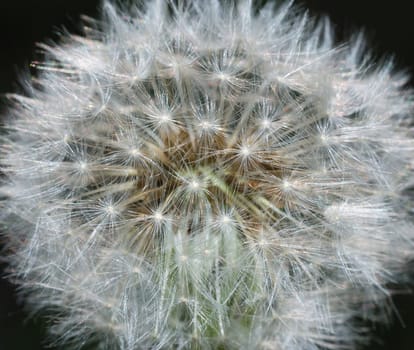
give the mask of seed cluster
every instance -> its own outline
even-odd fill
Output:
[[[89,343],[107,349],[279,349],[284,350],[349,349],[365,339],[362,329],[353,326],[355,316],[381,321],[387,313],[373,312],[389,296],[388,285],[412,257],[413,227],[409,217],[411,200],[406,193],[413,179],[412,99],[402,75],[394,74],[390,65],[369,70],[362,58],[361,40],[335,49],[327,23],[316,24],[288,6],[266,6],[256,13],[248,0],[220,6],[217,1],[178,2],[161,0],[148,3],[146,8],[117,9],[107,1],[101,23],[86,18],[85,37],[71,36],[55,47],[44,45],[45,61],[33,64],[41,72],[30,83],[30,96],[10,95],[14,104],[2,143],[1,165],[6,178],[1,188],[12,270],[34,311],[48,311],[57,316],[52,331],[59,336],[57,342],[81,347]]]

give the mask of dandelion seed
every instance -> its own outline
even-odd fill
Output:
[[[247,146],[242,146],[240,150],[240,154],[241,153],[243,157],[249,157],[251,154],[251,149]]]
[[[164,220],[165,219],[163,214],[161,214],[163,213],[159,211],[155,211],[153,215],[154,220],[157,220],[155,221],[160,222]]]
[[[82,173],[87,171],[88,167],[88,166],[87,162],[81,161],[78,165],[80,172],[82,172]]]

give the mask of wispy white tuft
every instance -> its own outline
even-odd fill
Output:
[[[9,95],[13,103],[1,138],[2,206],[11,270],[33,312],[47,311],[54,319],[50,326],[56,343],[80,348],[89,343],[100,349],[243,349],[284,350],[353,349],[366,340],[366,332],[353,321],[362,317],[381,322],[385,316],[390,283],[400,282],[405,264],[414,257],[412,211],[413,204],[406,192],[413,184],[413,93],[406,87],[407,77],[395,71],[390,62],[375,66],[368,58],[361,36],[336,48],[328,21],[315,22],[290,5],[266,5],[256,12],[249,0],[220,4],[217,0],[173,1],[158,0],[122,8],[104,0],[102,20],[86,19],[85,36],[66,36],[58,46],[41,45],[45,55],[44,63],[35,63],[39,71],[26,95]]]

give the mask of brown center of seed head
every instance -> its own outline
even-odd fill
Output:
[[[218,110],[221,115],[204,116],[200,117],[193,111],[183,111],[168,115],[157,115],[158,122],[153,128],[154,134],[145,141],[142,148],[133,155],[137,158],[141,157],[150,160],[144,172],[137,170],[141,174],[137,182],[137,194],[132,203],[134,215],[150,217],[150,223],[146,223],[151,232],[158,231],[162,237],[162,226],[167,225],[175,231],[185,232],[189,235],[232,222],[237,224],[237,229],[242,237],[255,239],[267,227],[274,225],[280,217],[287,198],[284,191],[286,185],[282,179],[291,164],[287,158],[283,159],[274,144],[278,143],[277,132],[281,135],[285,130],[278,126],[281,116],[273,114],[267,119],[255,119],[255,109],[261,108],[261,100],[254,106],[249,106],[249,110],[243,110],[243,106],[227,106]],[[151,233],[149,237],[144,237],[141,232],[140,244],[145,241],[145,246],[157,236]],[[137,166],[143,166],[138,161]]]

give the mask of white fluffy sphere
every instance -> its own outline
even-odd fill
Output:
[[[413,94],[406,86],[407,76],[395,71],[390,62],[375,66],[367,58],[361,37],[335,47],[328,22],[311,20],[289,5],[267,5],[255,12],[249,0],[220,4],[219,0],[171,1],[155,0],[140,6],[119,8],[106,1],[102,21],[87,20],[84,37],[66,35],[58,45],[42,45],[46,57],[25,96],[12,95],[0,161],[5,176],[0,187],[8,248],[8,259],[29,305],[36,311],[47,311],[55,317],[51,331],[58,335],[57,342],[79,348],[92,342],[99,349],[272,349],[285,350],[352,349],[366,337],[354,323],[356,318],[382,320],[381,307],[389,296],[389,283],[399,281],[405,265],[413,256],[412,202],[405,191],[413,184]]]

